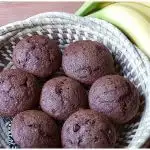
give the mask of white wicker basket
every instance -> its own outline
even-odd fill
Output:
[[[37,15],[25,20],[9,24],[0,28],[0,69],[9,68],[13,68],[13,64],[11,60],[12,56],[12,50],[16,43],[26,35],[30,36],[33,34],[47,35],[49,38],[59,40],[59,45],[63,53],[63,48],[69,43],[75,41],[88,39],[100,42],[103,42],[104,45],[108,47],[120,69],[120,73],[125,77],[129,79],[138,89],[140,93],[141,97],[141,103],[139,111],[135,118],[127,124],[123,125],[118,129],[120,133],[119,139],[116,144],[116,147],[123,147],[138,148],[142,146],[146,141],[150,135],[150,64],[148,58],[131,43],[124,34],[112,25],[102,20],[93,19],[88,17],[82,18],[71,14],[52,12],[54,13],[46,13]],[[10,125],[10,118],[0,118],[0,141],[1,147],[15,147],[13,140],[9,131]]]

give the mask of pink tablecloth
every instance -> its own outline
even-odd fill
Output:
[[[5,24],[19,20],[22,20],[29,17],[33,15],[35,15],[39,13],[51,11],[61,11],[66,12],[73,13],[80,7],[83,2],[17,2],[8,2],[4,3],[0,3],[0,26],[5,25]]]

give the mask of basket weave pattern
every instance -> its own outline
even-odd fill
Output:
[[[118,130],[120,133],[119,138],[116,144],[116,147],[128,147],[137,148],[141,147],[150,135],[150,74],[149,72],[150,68],[150,64],[148,58],[133,45],[117,28],[110,24],[102,20],[99,20],[86,17],[84,18],[79,17],[69,14],[55,12],[57,13],[46,13],[34,16],[28,19],[10,24],[7,25],[0,28],[0,70],[11,68],[14,68],[12,61],[12,52],[13,48],[19,40],[26,36],[30,36],[34,34],[47,35],[50,39],[54,39],[59,42],[59,46],[62,52],[64,48],[71,42],[82,40],[87,40],[87,39],[96,41],[101,42],[109,49],[113,56],[115,60],[116,64],[116,70],[118,70],[120,74],[129,79],[138,89],[140,93],[141,97],[141,103],[139,111],[134,119],[130,122],[118,128]],[[10,118],[0,118],[0,141],[1,147],[15,147],[14,141],[11,137],[10,128]]]

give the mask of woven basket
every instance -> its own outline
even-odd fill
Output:
[[[87,39],[96,41],[101,42],[109,49],[113,56],[116,63],[116,68],[124,77],[129,79],[138,89],[140,93],[141,97],[141,101],[140,108],[136,116],[133,120],[126,124],[122,125],[118,128],[119,134],[120,132],[119,138],[116,144],[116,147],[122,147],[139,148],[145,143],[148,138],[150,134],[150,70],[150,64],[148,58],[131,43],[124,34],[112,25],[102,20],[99,20],[86,17],[84,18],[79,17],[70,14],[53,12],[54,13],[46,13],[37,15],[22,21],[17,22],[9,24],[0,28],[0,70],[10,68],[14,68],[12,61],[12,51],[15,44],[25,36],[30,36],[34,34],[47,35],[51,39],[55,39],[59,41],[59,45],[62,51],[70,42]],[[10,118],[0,118],[0,141],[1,147],[16,147],[16,146],[11,136],[10,129]]]

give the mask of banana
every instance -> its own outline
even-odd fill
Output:
[[[92,12],[93,11],[98,10],[99,4],[99,2],[94,2],[90,0],[86,2],[75,12],[75,14],[80,16],[84,16]]]
[[[140,2],[142,1],[138,2],[148,7],[150,7],[150,2]]]
[[[145,5],[140,4],[140,3],[127,2],[123,3],[125,2],[121,2],[118,4],[122,5],[132,8],[138,11],[146,17],[149,21],[150,23],[150,8],[145,6]]]
[[[85,16],[93,12],[103,8],[113,3],[114,2],[95,2],[91,0],[89,0],[83,4],[75,13],[76,15],[81,16]]]
[[[116,2],[99,2],[99,6],[98,9],[101,9],[105,7],[114,3]]]
[[[117,3],[106,7],[101,10],[89,15],[90,17],[94,17],[102,19],[107,21],[115,25],[123,31],[141,50],[150,57],[150,24],[148,20],[139,12],[136,10],[126,6],[121,5]]]

